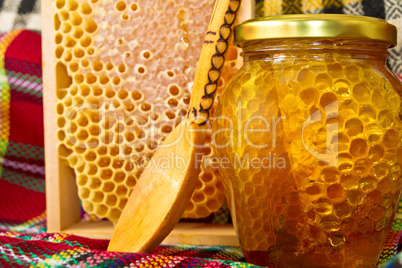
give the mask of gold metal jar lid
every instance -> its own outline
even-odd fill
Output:
[[[236,45],[242,47],[245,42],[250,41],[269,39],[298,38],[339,38],[371,40],[389,43],[389,47],[395,46],[397,42],[397,28],[393,25],[383,20],[370,17],[349,15],[337,14],[303,14],[299,15],[284,15],[260,18],[256,19],[248,20],[237,26],[234,31],[234,41]]]

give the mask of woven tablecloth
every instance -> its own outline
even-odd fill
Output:
[[[161,245],[150,254],[135,254],[106,252],[108,240],[97,240],[59,233],[46,234],[45,190],[42,89],[41,58],[41,46],[40,33],[24,30],[16,30],[0,35],[0,267],[126,267],[254,267],[245,263],[239,247],[215,247],[172,245]],[[285,0],[281,1],[256,1],[257,15],[273,15],[283,13],[347,13],[383,17],[400,26],[402,21],[401,0],[369,0],[356,1],[326,0],[320,1]],[[392,267],[401,267],[402,253],[397,254],[402,234],[402,209],[399,209],[380,259],[379,266]],[[402,50],[399,46],[392,51],[389,65],[398,76],[402,78]],[[6,4],[12,2],[0,0],[0,8]],[[0,11],[0,24],[3,17]]]

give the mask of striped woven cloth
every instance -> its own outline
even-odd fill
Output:
[[[46,234],[45,193],[42,94],[41,55],[40,34],[28,31],[17,30],[0,36],[0,267],[167,267],[255,267],[245,263],[241,251],[238,247],[212,247],[173,245],[164,245],[157,248],[150,254],[134,254],[106,252],[108,240],[97,240],[59,233]],[[369,15],[384,18],[395,24],[402,30],[401,0],[364,0],[360,1],[346,0],[276,0],[272,1],[256,1],[256,15],[272,15],[284,13],[343,13]],[[402,234],[402,205],[396,216],[378,265],[384,267],[401,267],[402,253],[397,254]],[[393,50],[388,64],[396,74],[402,77],[402,51],[400,45]]]

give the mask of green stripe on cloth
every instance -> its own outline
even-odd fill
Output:
[[[45,180],[43,179],[37,178],[30,176],[28,176],[23,173],[8,169],[4,168],[3,169],[2,179],[9,182],[10,183],[14,184],[36,192],[45,193]]]
[[[44,160],[44,148],[39,146],[36,146],[28,144],[21,143],[17,143],[10,141],[8,145],[7,151],[7,155],[10,155],[18,158],[22,158],[35,160],[39,161]]]
[[[14,71],[9,71],[7,73],[9,84],[15,86],[12,88],[16,90],[16,91],[25,93],[38,98],[42,98],[43,94],[42,87],[42,79],[37,77],[37,76],[29,74],[18,73]]]
[[[4,155],[6,153],[8,146],[8,142],[6,140],[0,139],[0,155]]]
[[[32,234],[45,233],[46,231],[46,213],[42,213],[42,214],[21,224],[18,225],[5,223],[0,223],[0,229],[3,230],[10,232],[18,232],[22,234],[22,235],[27,234]],[[30,238],[30,236],[23,236],[25,237]]]

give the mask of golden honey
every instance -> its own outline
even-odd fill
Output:
[[[244,66],[233,78],[221,96],[215,115],[213,140],[217,163],[224,178],[225,191],[246,261],[271,267],[375,267],[393,218],[401,192],[402,134],[401,82],[386,68],[387,48],[395,44],[396,34],[395,27],[381,20],[354,16],[332,15],[293,15],[248,21],[235,29],[235,40],[244,50]]]

